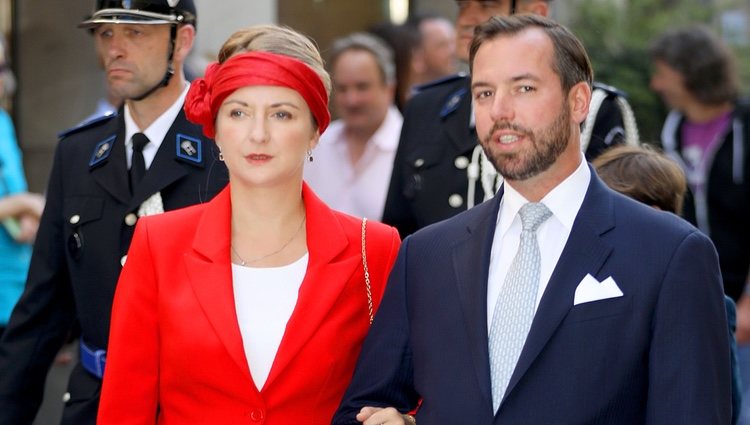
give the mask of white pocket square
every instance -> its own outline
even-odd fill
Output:
[[[590,274],[587,274],[576,288],[574,300],[574,305],[611,298],[622,297],[623,293],[615,282],[611,276],[600,282]]]

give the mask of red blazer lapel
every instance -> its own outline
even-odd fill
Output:
[[[266,383],[265,388],[269,387],[315,333],[321,322],[325,319],[352,275],[361,263],[361,256],[352,254],[339,259],[341,253],[349,248],[359,252],[359,246],[351,248],[345,231],[335,213],[322,202],[305,183],[302,191],[307,215],[306,229],[309,258],[308,268],[299,293],[298,300],[288,323]]]
[[[250,380],[250,375],[236,313],[233,291],[231,266],[229,250],[231,230],[231,209],[230,190],[229,186],[209,202],[196,228],[192,251],[185,255],[185,262],[189,279],[195,294],[205,314],[231,357],[240,369]]]

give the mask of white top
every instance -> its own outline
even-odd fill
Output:
[[[537,233],[541,257],[540,281],[536,300],[535,309],[538,308],[541,299],[568,239],[574,222],[586,194],[591,177],[587,163],[581,154],[581,163],[575,171],[545,196],[541,201],[552,212],[552,216],[539,226]],[[487,310],[488,330],[490,329],[496,301],[509,269],[519,247],[522,224],[518,212],[523,205],[529,202],[506,182],[500,207],[491,250],[487,300]]]
[[[144,133],[148,138],[150,142],[143,148],[143,153],[146,169],[149,168],[163,140],[183,107],[184,101],[189,88],[189,84],[186,85],[178,99],[146,129],[140,129],[131,116],[127,102],[124,107],[125,135],[125,141],[127,166],[129,170],[132,163],[132,138],[133,134],[140,132]]]
[[[320,138],[319,146],[313,151],[314,161],[305,165],[304,179],[321,199],[332,208],[356,216],[381,221],[403,120],[401,113],[391,105],[382,124],[367,143],[363,154],[357,163],[353,165],[350,160],[349,147],[344,135],[345,125],[341,120],[334,121]]]
[[[267,379],[284,333],[297,301],[299,291],[306,272],[309,257],[307,253],[298,260],[286,266],[266,268],[255,268],[232,264],[233,286],[236,311],[246,357],[253,380],[258,390],[262,389]]]

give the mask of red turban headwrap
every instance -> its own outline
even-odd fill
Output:
[[[330,122],[327,92],[321,79],[313,69],[301,61],[288,56],[262,51],[253,51],[232,56],[222,64],[212,63],[206,69],[205,76],[192,82],[185,101],[185,111],[187,119],[194,123],[202,125],[204,134],[211,139],[216,135],[214,125],[218,110],[226,97],[237,89],[247,86],[262,85],[288,87],[298,92],[306,102],[318,125],[318,133],[322,134]]]

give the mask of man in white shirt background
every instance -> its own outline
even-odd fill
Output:
[[[377,220],[381,219],[403,119],[394,105],[395,85],[395,69],[392,52],[386,44],[377,37],[362,33],[356,33],[336,40],[332,46],[329,61],[334,90],[333,103],[340,119],[333,122],[321,137],[319,145],[312,154],[312,162],[306,166],[304,179],[325,202],[333,208],[354,215]]]

